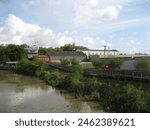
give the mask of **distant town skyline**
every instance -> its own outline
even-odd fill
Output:
[[[80,45],[85,46],[91,49],[99,49],[103,48],[103,45],[106,45],[113,49],[117,49],[121,52],[136,53],[150,53],[150,0],[85,0],[0,0],[0,44],[4,44],[15,43],[17,44],[26,43],[29,45],[34,45],[35,43],[39,46],[48,47],[57,47],[72,43],[76,43],[76,45]]]

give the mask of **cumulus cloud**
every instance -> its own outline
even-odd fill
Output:
[[[132,45],[141,45],[141,42],[136,40],[132,38],[131,37],[128,41],[129,44]]]
[[[46,45],[52,41],[55,34],[54,34],[52,30],[48,29],[41,28],[40,26],[33,24],[28,24],[23,21],[19,18],[12,14],[9,14],[7,20],[6,18],[5,24],[4,26],[0,28],[0,42],[3,43],[14,43],[18,44],[25,43],[33,43],[38,41],[42,45]]]
[[[129,53],[130,51],[130,55],[131,54],[139,53],[139,49],[135,48],[131,48],[133,49],[130,49]]]
[[[71,43],[76,43],[77,45],[81,45],[86,46],[90,48],[95,48],[100,47],[103,45],[110,45],[107,42],[99,37],[93,38],[94,37],[90,37],[76,38],[71,35],[78,32],[69,33],[71,32],[57,33],[59,34],[57,34],[53,32],[53,30],[45,28],[43,28],[35,24],[30,24],[26,23],[18,17],[12,14],[9,14],[6,20],[4,25],[1,27],[0,28],[0,43],[7,44],[13,43],[18,44],[26,43],[30,45],[32,45],[36,43],[38,46],[53,47],[63,46],[63,45]]]
[[[113,45],[107,42],[103,39],[99,37],[94,38],[92,37],[84,37],[84,39],[83,37],[81,41],[82,45],[89,47],[87,48],[97,49],[95,48],[100,48],[104,45],[106,45],[110,47]]]
[[[74,21],[76,25],[81,25],[89,23],[94,21],[109,20],[117,19],[119,15],[121,10],[122,10],[122,6],[120,4],[116,5],[112,5],[108,3],[106,5],[104,4],[99,0],[78,0],[75,7],[75,16]]]

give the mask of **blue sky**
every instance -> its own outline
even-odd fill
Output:
[[[150,0],[85,0],[0,0],[0,42],[3,44],[7,44],[12,43],[17,44],[26,43],[30,45],[37,44],[38,46],[53,47],[61,46],[65,44],[71,43],[75,43],[78,45],[83,45],[88,47],[92,49],[100,48],[104,45],[106,45],[111,49],[117,49],[121,52],[142,52],[150,53],[150,44],[149,46],[150,38]]]

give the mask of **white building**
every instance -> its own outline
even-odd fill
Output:
[[[33,46],[26,48],[27,52],[28,59],[32,59],[34,56],[38,55],[39,47],[38,47],[34,45],[35,46]]]
[[[118,56],[119,55],[119,51],[114,49],[112,50],[91,50],[81,51],[87,55],[87,57],[96,55],[97,56],[101,57],[99,58],[107,57],[111,57]]]

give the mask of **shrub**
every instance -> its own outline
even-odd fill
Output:
[[[66,66],[70,66],[71,62],[71,61],[64,58],[61,58],[60,60],[61,64]]]
[[[45,73],[44,78],[44,79],[46,82],[47,83],[50,85],[54,86],[55,87],[59,87],[61,83],[64,79],[64,77],[60,72],[56,70],[57,71],[48,72],[50,73]]]
[[[137,68],[139,70],[146,70],[150,71],[150,59],[147,59],[146,58],[139,60],[137,63],[136,69]]]
[[[115,98],[113,98],[112,105],[113,103],[112,109],[113,111],[120,112],[143,112],[146,104],[145,99],[145,95],[143,90],[139,89],[134,86],[130,84],[129,84],[125,86],[124,86],[122,91],[116,95],[115,96],[114,94]]]
[[[26,59],[23,60],[22,60],[18,63],[17,67],[17,71],[22,74],[29,75],[33,76],[36,75],[36,71],[37,71],[39,65],[38,62],[34,61],[30,61]]]

